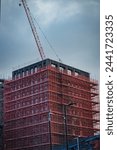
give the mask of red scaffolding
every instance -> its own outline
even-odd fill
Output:
[[[4,96],[5,100],[4,109],[5,113],[4,117],[5,123],[4,131],[5,143],[5,150],[44,150],[51,150],[52,145],[61,144],[65,143],[65,134],[64,115],[63,106],[71,102],[75,102],[76,104],[67,108],[67,115],[68,139],[72,139],[79,136],[84,137],[91,136],[99,132],[99,110],[98,83],[95,81],[87,77],[73,73],[51,65],[39,69],[35,72],[32,71],[30,74],[24,74],[24,76],[18,76],[10,81],[5,81],[5,89]]]

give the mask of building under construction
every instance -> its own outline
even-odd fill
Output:
[[[12,80],[8,81],[5,81],[4,102],[4,109],[5,113],[4,118],[5,125],[4,129],[5,147],[4,145],[5,150],[52,150],[56,147],[64,144],[68,141],[77,137],[86,137],[96,135],[99,131],[99,106],[98,87],[98,83],[90,78],[90,74],[86,72],[72,67],[50,59],[46,59],[41,61],[20,69],[16,70],[12,72]]]

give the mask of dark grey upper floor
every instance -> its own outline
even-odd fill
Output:
[[[60,62],[54,61],[56,60],[49,59],[45,59],[45,60],[38,62],[35,63],[30,65],[16,70],[12,72],[12,76],[14,79],[14,77],[19,75],[21,76],[27,72],[30,72],[28,73],[34,72],[34,70],[45,67],[50,65],[54,67],[59,69],[68,71],[72,73],[74,73],[85,76],[85,77],[89,77],[89,73],[84,71],[70,66],[62,63]]]

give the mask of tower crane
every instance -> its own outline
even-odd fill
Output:
[[[31,13],[26,0],[21,0],[23,6],[27,17],[32,31],[36,44],[39,52],[42,60],[44,60],[46,57],[44,53],[44,51],[39,38],[35,25],[33,21],[33,19],[31,15]],[[21,4],[18,5],[21,6]]]

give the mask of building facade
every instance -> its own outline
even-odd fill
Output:
[[[61,63],[55,61],[50,59],[44,60],[23,68],[13,71],[11,81],[5,81],[5,90],[4,94],[5,102],[4,106],[5,113],[4,117],[5,125],[4,131],[5,143],[5,150],[52,150],[58,146],[63,144],[67,141],[72,139],[76,137],[82,137],[93,136],[99,132],[99,107],[98,86],[97,82],[91,79],[89,73],[83,71]],[[66,108],[66,119],[65,116],[65,112],[64,108]],[[67,133],[67,139],[65,138]],[[71,103],[74,105],[69,105]]]

